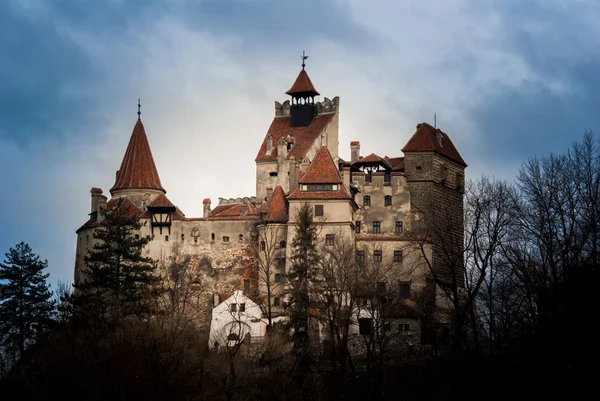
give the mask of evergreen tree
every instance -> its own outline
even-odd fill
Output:
[[[46,281],[48,275],[43,272],[48,264],[46,260],[42,261],[39,256],[35,255],[28,244],[21,242],[8,251],[4,263],[0,263],[0,339],[5,350],[13,353],[17,350],[20,357],[28,344],[33,342],[50,324],[53,309],[52,294]]]
[[[317,250],[318,232],[317,227],[313,220],[313,215],[311,207],[305,202],[297,212],[295,218],[297,224],[295,236],[292,242],[291,269],[288,275],[291,289],[290,296],[291,300],[290,304],[291,310],[290,322],[294,329],[294,349],[304,349],[308,348],[308,332],[310,300],[309,295],[309,280],[311,277],[311,271],[317,266],[319,259],[319,255]]]
[[[156,261],[142,255],[143,248],[150,240],[133,234],[141,229],[139,221],[139,211],[135,210],[122,198],[105,211],[105,217],[94,233],[96,243],[85,259],[87,264],[82,282],[75,285],[76,290],[80,291],[76,301],[80,307],[79,312],[90,313],[100,317],[109,317],[115,321],[128,316],[146,316],[155,311],[156,302],[161,290],[160,284],[161,280],[156,271]]]

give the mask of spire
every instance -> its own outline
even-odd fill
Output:
[[[138,120],[141,120],[141,107],[140,100],[138,97],[138,110],[137,114],[138,116]]]
[[[135,125],[128,145],[120,167],[116,174],[115,184],[110,191],[113,196],[119,191],[136,189],[145,190],[155,190],[166,193],[161,184],[157,169],[155,165],[149,143],[140,116],[140,106],[138,101],[138,119]]]

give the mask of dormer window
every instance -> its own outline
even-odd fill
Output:
[[[339,188],[338,184],[303,184],[301,187],[301,191],[321,192],[332,191],[337,191]]]

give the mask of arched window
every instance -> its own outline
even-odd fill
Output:
[[[385,196],[384,201],[384,205],[387,206],[391,206],[392,204],[392,197],[390,195],[386,195],[388,196]]]
[[[280,298],[278,297],[274,297],[273,302],[273,306],[280,306]]]
[[[275,283],[280,283],[281,281],[281,275],[279,274],[275,274],[274,280],[275,278]]]
[[[365,195],[363,198],[363,206],[370,206],[371,202],[371,197],[369,195]]]
[[[280,248],[282,248],[282,249],[286,248],[286,243],[285,241],[281,241],[280,244]]]
[[[261,241],[260,244],[260,249],[261,251],[265,251],[266,250],[266,246],[265,241]]]

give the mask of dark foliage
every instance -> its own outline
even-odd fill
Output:
[[[39,256],[34,254],[29,245],[22,242],[9,250],[4,263],[0,263],[0,338],[4,352],[9,354],[22,355],[26,347],[33,342],[47,329],[51,321],[53,308],[52,295],[46,280],[49,274],[43,274],[47,266],[47,261],[42,261]]]

